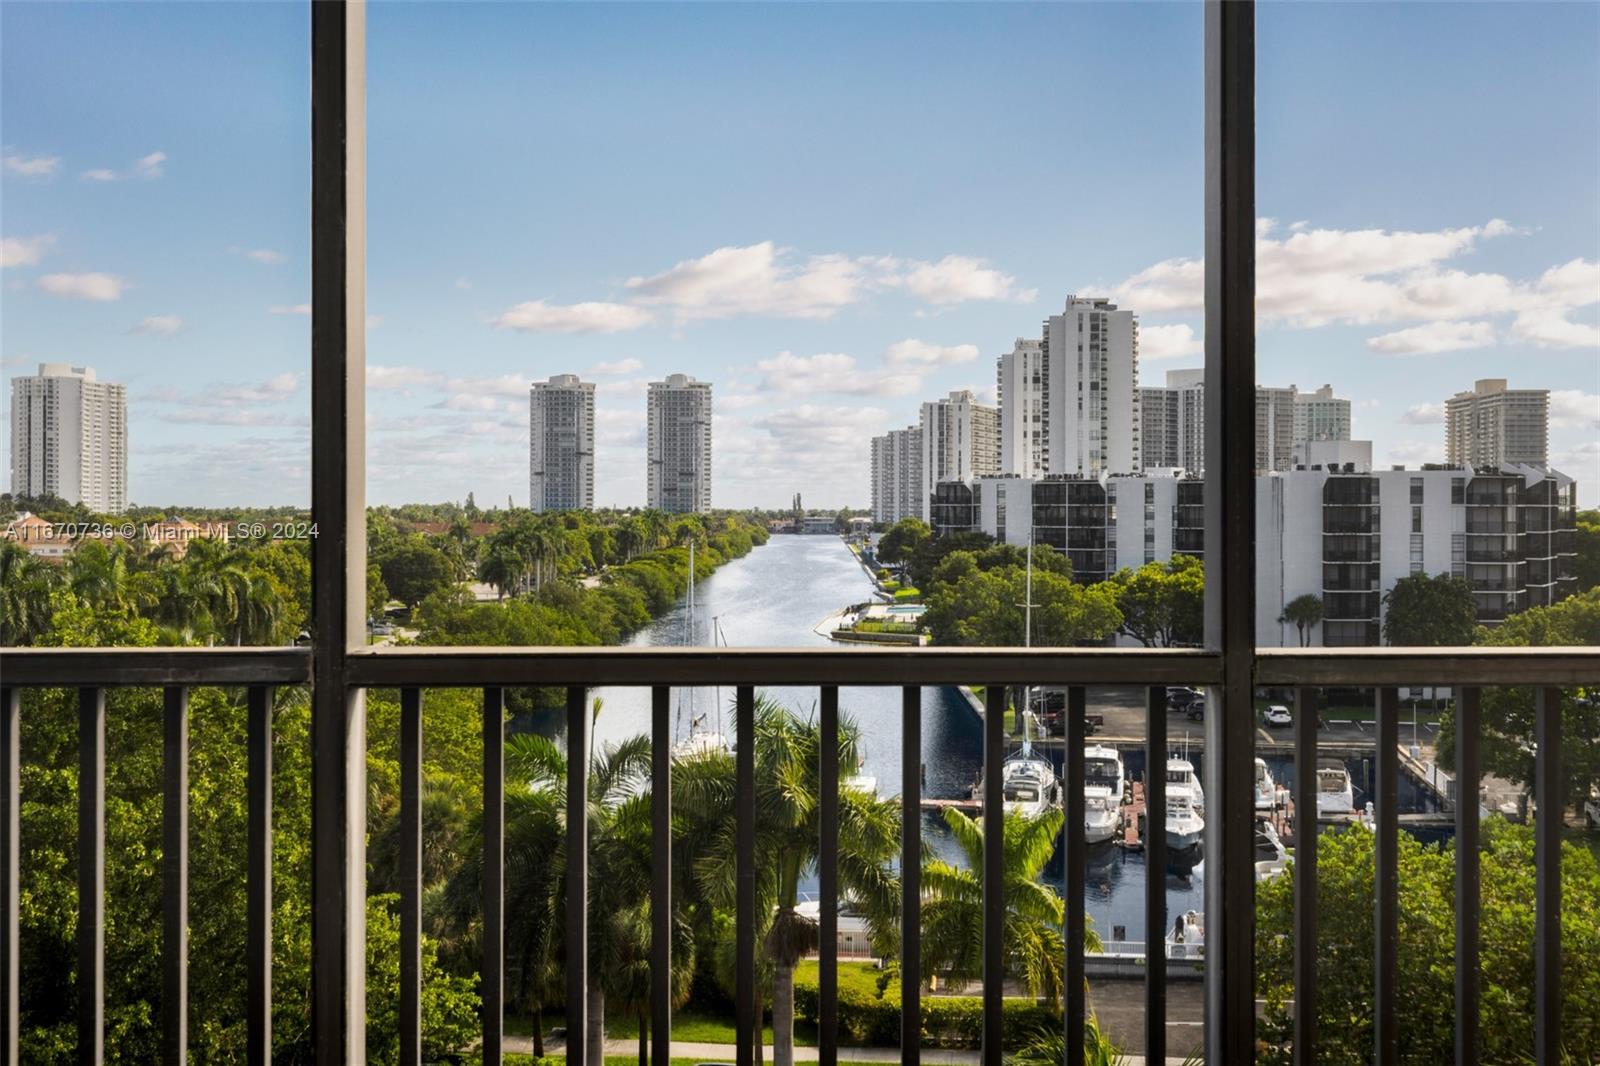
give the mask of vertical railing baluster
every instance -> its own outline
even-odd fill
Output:
[[[400,777],[399,859],[400,903],[400,986],[399,1033],[401,1066],[421,1066],[421,912],[422,890],[422,824],[421,811],[423,784],[422,755],[423,748],[422,693],[420,688],[411,687],[400,690],[399,773]]]
[[[1002,1066],[1004,1037],[1003,999],[1005,968],[1004,828],[1005,824],[1003,769],[1005,735],[1004,722],[1010,689],[1008,685],[989,683],[985,690],[985,708],[983,728],[982,811],[984,838],[982,880],[983,904],[982,1021],[981,1066]]]
[[[1086,860],[1085,823],[1086,819],[1084,750],[1086,737],[1086,687],[1074,684],[1068,691],[1063,778],[1065,809],[1064,825],[1065,990],[1065,1013],[1066,1063],[1083,1062],[1086,1007],[1086,974],[1084,954],[1086,928],[1084,883]]]
[[[1564,815],[1562,778],[1561,689],[1542,687],[1536,690],[1535,725],[1536,761],[1535,790],[1537,809],[1535,816],[1535,1062],[1556,1063],[1561,1060],[1561,838]]]
[[[586,704],[586,690],[579,686],[568,687],[566,705],[567,752],[566,831],[566,1061],[569,1066],[585,1066],[588,1060],[585,1043],[588,1012],[588,947],[587,924],[589,779],[591,716]],[[603,1058],[591,1066],[603,1066]]]
[[[1480,894],[1479,843],[1479,790],[1481,778],[1480,731],[1481,690],[1476,687],[1459,688],[1456,700],[1455,753],[1456,757],[1455,822],[1456,921],[1455,928],[1455,1056],[1456,1066],[1477,1066],[1479,1061],[1478,1040],[1479,1014],[1479,934]]]
[[[735,934],[736,962],[736,1066],[753,1066],[755,1041],[761,1040],[755,984],[755,806],[756,802],[755,771],[756,742],[753,686],[741,685],[736,688],[736,925]]]
[[[504,900],[505,840],[504,689],[496,687],[483,689],[483,907],[484,917],[481,986],[484,1066],[496,1066],[503,1061],[504,1035]],[[569,778],[582,756],[573,756],[569,750]]]
[[[1316,769],[1320,703],[1313,689],[1298,686],[1294,691],[1294,918],[1294,1022],[1293,1053],[1295,1066],[1312,1066],[1316,1063],[1318,894],[1317,871],[1318,824],[1317,815],[1318,779]]]
[[[674,923],[674,907],[672,883],[672,840],[673,818],[672,791],[672,737],[670,717],[670,687],[656,685],[652,690],[652,803],[651,986],[651,1060],[654,1066],[670,1066],[672,1010],[672,939]]]
[[[163,730],[163,806],[162,829],[163,852],[162,1027],[162,1061],[169,1066],[180,1066],[186,1061],[188,998],[188,863],[189,785],[188,691],[176,686],[164,689]]]
[[[99,1066],[104,1057],[104,1011],[105,717],[105,693],[100,688],[79,689],[78,867],[77,989],[78,1001],[78,1061],[86,1066]]]
[[[1398,779],[1399,775],[1398,728],[1398,689],[1392,686],[1379,689],[1375,781],[1375,903],[1374,1060],[1381,1066],[1394,1063],[1398,1060]]]
[[[921,688],[907,685],[902,692],[902,734],[901,947],[901,1064],[920,1064],[921,1039],[920,1018],[921,990],[921,773]]]
[[[1146,873],[1145,886],[1145,1054],[1147,1063],[1164,1063],[1166,1054],[1167,976],[1165,941],[1166,915],[1166,894],[1165,779],[1167,744],[1167,701],[1164,686],[1151,686],[1147,689],[1146,712],[1146,767],[1144,781],[1145,832],[1144,843]]]
[[[246,1057],[251,1066],[268,1066],[272,1061],[272,996],[273,730],[272,688],[265,686],[252,686],[247,689],[247,820]]]
[[[19,938],[20,737],[21,695],[19,688],[7,688],[0,692],[0,1066],[17,1066],[19,1061],[20,971],[18,954]]]
[[[820,693],[819,748],[819,809],[820,831],[818,868],[819,884],[819,1011],[818,1055],[819,1066],[835,1066],[837,1059],[838,982],[837,977],[839,766],[839,694],[837,686],[823,686]]]

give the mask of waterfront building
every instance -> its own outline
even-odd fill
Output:
[[[536,512],[592,508],[594,497],[594,385],[580,380],[575,374],[554,375],[546,382],[534,382],[530,389],[530,508]]]
[[[102,514],[118,514],[128,509],[126,386],[97,380],[94,368],[41,362],[36,375],[12,377],[11,433],[11,494],[28,497],[55,496]]]
[[[1513,463],[1544,465],[1548,462],[1549,391],[1542,389],[1508,389],[1506,379],[1479,379],[1470,392],[1459,392],[1446,401],[1446,462],[1453,464],[1481,467]]]
[[[647,506],[672,513],[708,513],[711,508],[712,439],[712,385],[683,374],[672,374],[662,381],[649,383],[647,401]]]
[[[1313,392],[1296,392],[1294,398],[1294,444],[1306,441],[1347,441],[1351,439],[1351,401],[1334,395],[1331,385],[1325,384]]]
[[[975,477],[996,475],[1000,472],[1000,437],[999,412],[995,407],[978,403],[971,390],[957,390],[940,400],[922,403],[919,426],[921,442],[921,489],[919,495],[919,514],[926,521],[932,522],[931,504],[935,488],[940,482],[970,480]]]
[[[906,517],[923,517],[922,434],[920,426],[910,426],[904,429],[892,430],[871,440],[871,502],[873,522],[890,525]]]
[[[1497,469],[1438,466],[1375,471],[1352,462],[1260,474],[1256,480],[1256,643],[1263,646],[1295,646],[1300,634],[1283,616],[1284,605],[1307,593],[1323,601],[1324,619],[1311,636],[1314,646],[1361,646],[1381,644],[1384,594],[1407,574],[1451,574],[1469,581],[1480,623],[1491,626],[1528,607],[1548,605],[1576,592],[1576,487],[1572,477],[1529,464],[1509,464]],[[1118,570],[1203,552],[1203,479],[1159,475],[1103,478],[981,478],[938,485],[934,498],[940,505],[936,533],[981,531],[1013,545],[1046,546],[1068,554],[1075,578],[1088,584],[1106,579]]]
[[[1045,385],[1047,378],[1042,341],[1017,337],[1012,351],[999,357],[997,364],[997,393],[1000,416],[1000,472],[1025,477],[1044,477],[1048,471],[1049,449],[1047,426],[1049,408]]]
[[[1044,322],[1041,366],[1046,474],[1055,475],[1133,474],[1142,469],[1140,449],[1140,395],[1138,387],[1138,326],[1135,314],[1104,299],[1091,299],[1068,295],[1062,314],[1049,316]]]

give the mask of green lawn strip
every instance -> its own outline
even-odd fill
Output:
[[[722,1044],[732,1044],[736,1037],[735,1022],[731,1011],[726,1015],[696,1008],[692,1004],[673,1013],[673,1041]],[[638,1039],[638,1022],[636,1018],[612,1016],[607,1019],[607,1039]],[[532,1036],[531,1017],[507,1015],[504,1028],[508,1035]],[[543,1017],[545,1032],[565,1025],[564,1014],[548,1012]],[[803,1046],[815,1046],[814,1036],[809,1038],[797,1029],[796,1043]],[[764,1029],[763,1040],[769,1044],[772,1040],[772,1031],[769,1025]]]

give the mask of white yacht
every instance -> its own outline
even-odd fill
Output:
[[[1317,814],[1348,814],[1354,810],[1353,789],[1348,771],[1343,761],[1332,757],[1323,757],[1318,760],[1317,771]]]
[[[1184,759],[1169,759],[1167,763],[1166,794],[1166,818],[1165,827],[1167,847],[1174,851],[1184,851],[1199,846],[1204,828],[1204,794],[1191,763]]]
[[[1277,793],[1276,784],[1265,761],[1257,756],[1255,763],[1254,804],[1257,811],[1271,811],[1276,807]]]
[[[687,734],[673,746],[673,754],[679,759],[692,759],[733,753],[733,746],[721,731],[720,688],[713,700],[718,721],[714,724],[709,721],[711,712],[698,712],[695,703],[695,688],[689,687],[681,692],[678,713],[680,722],[687,704],[689,721]],[[696,642],[695,543],[691,537],[688,546],[688,582],[686,600],[685,646],[694,647]],[[713,642],[715,646],[719,631],[714,625]]]
[[[1203,958],[1205,940],[1203,918],[1199,911],[1189,910],[1179,915],[1165,938],[1167,957],[1177,959],[1190,959]]]
[[[1099,745],[1086,747],[1084,753],[1085,781],[1085,841],[1090,844],[1102,843],[1111,840],[1119,830],[1124,792],[1124,769],[1120,754],[1115,748]]]
[[[1061,805],[1062,799],[1060,780],[1051,762],[1033,751],[1029,731],[1032,713],[1023,713],[1024,736],[1020,750],[1007,757],[1002,768],[1002,785],[1006,813],[1019,813],[1032,818]]]
[[[1287,866],[1288,854],[1275,828],[1270,821],[1259,819],[1255,822],[1254,841],[1255,876],[1257,882],[1269,880],[1283,873]]]

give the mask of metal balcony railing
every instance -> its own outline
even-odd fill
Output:
[[[759,685],[818,686],[824,753],[836,752],[839,686],[890,686],[902,689],[902,1062],[920,1061],[920,686],[984,682],[983,1063],[999,1066],[1004,911],[1000,831],[1003,685],[1052,684],[1067,687],[1065,1060],[1082,1062],[1084,1000],[1083,842],[1085,687],[1094,683],[1146,686],[1146,753],[1157,765],[1166,757],[1165,686],[1201,683],[1211,689],[1205,718],[1207,805],[1205,1060],[1215,1064],[1249,1063],[1255,1056],[1253,799],[1257,684],[1296,688],[1295,760],[1313,766],[1316,744],[1311,690],[1327,685],[1378,688],[1375,1059],[1397,1060],[1398,685],[1450,685],[1460,693],[1458,760],[1467,781],[1478,778],[1478,686],[1538,685],[1536,795],[1540,811],[1559,810],[1562,755],[1557,686],[1600,683],[1600,656],[1586,649],[1260,649],[1255,648],[1255,67],[1254,4],[1208,0],[1205,9],[1205,278],[1207,471],[1203,487],[1179,489],[1186,506],[1202,495],[1206,571],[1205,649],[930,649],[369,648],[365,645],[365,8],[359,1],[311,4],[311,512],[321,534],[312,544],[312,647],[279,649],[10,649],[0,692],[0,1066],[18,1062],[19,794],[21,691],[28,688],[77,688],[81,731],[78,814],[79,1061],[98,1065],[105,1057],[105,692],[109,687],[161,687],[164,690],[163,1061],[186,1061],[188,688],[243,685],[248,690],[248,1062],[271,1062],[271,736],[273,686],[306,686],[311,694],[311,1041],[318,1063],[363,1063],[365,1060],[365,692],[376,687],[401,690],[401,1062],[420,1063],[420,831],[425,689],[431,686],[481,689],[484,723],[483,1046],[485,1064],[503,1059],[505,824],[503,689],[559,685],[567,689],[568,743],[586,747],[586,688],[624,684],[653,690],[653,794],[670,799],[670,730],[664,727],[669,687],[726,685],[736,688],[737,1063],[753,1062],[755,1037],[754,688]],[[1537,1061],[1557,1062],[1561,1029],[1559,820],[1542,817],[1536,828],[1535,959]],[[1457,810],[1457,1062],[1476,1063],[1479,1025],[1477,811],[1469,803]],[[587,765],[570,760],[568,786],[567,1016],[581,1018],[586,998]],[[833,756],[823,755],[821,865],[821,1059],[837,1061],[837,961],[834,935],[839,780]],[[1296,987],[1294,1060],[1314,1061],[1317,995],[1313,954],[1317,916],[1315,834],[1299,845],[1295,875]],[[669,906],[653,908],[652,1061],[667,1066],[671,1034]],[[1147,1062],[1167,1054],[1165,956],[1147,960],[1144,1027]],[[661,860],[671,853],[670,803],[655,805],[652,838]],[[1146,928],[1165,925],[1163,879],[1150,878],[1145,899]],[[1301,809],[1315,810],[1315,773],[1297,774]],[[658,861],[653,895],[671,900],[671,863]],[[1149,775],[1151,809],[1164,809],[1162,775]],[[1152,833],[1148,862],[1160,868],[1164,836]],[[581,1041],[572,1041],[566,1062],[586,1066]]]

